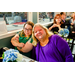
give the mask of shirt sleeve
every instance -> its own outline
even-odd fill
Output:
[[[35,60],[36,60],[36,51],[34,46],[33,45],[32,54],[31,58]]]
[[[63,57],[64,57],[66,62],[72,62],[73,60],[72,54],[68,44],[63,38],[57,35],[56,38],[55,43],[58,50]]]

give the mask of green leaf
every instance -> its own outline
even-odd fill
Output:
[[[4,58],[4,53],[3,51],[2,58]]]

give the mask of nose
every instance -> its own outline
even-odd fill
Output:
[[[37,35],[39,32],[38,30]]]

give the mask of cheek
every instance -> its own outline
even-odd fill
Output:
[[[56,23],[58,21],[56,18]]]
[[[28,34],[32,35],[32,31],[31,33]]]
[[[61,21],[61,19],[58,20]]]
[[[37,36],[39,34],[39,30],[38,32],[33,35]]]
[[[38,33],[33,34],[36,36],[37,34]]]

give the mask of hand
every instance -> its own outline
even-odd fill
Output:
[[[23,43],[19,43],[18,47],[24,47],[26,45]]]
[[[74,23],[71,23],[71,25],[74,25]]]
[[[19,35],[17,33],[15,36],[15,40],[19,41]]]
[[[49,30],[49,31],[53,28],[57,27],[57,24],[52,24],[54,25],[50,27]]]
[[[53,28],[56,27],[60,28],[60,25],[55,24],[54,23]]]
[[[19,36],[18,38],[16,35],[15,40],[19,41]]]
[[[57,24],[54,24],[52,27],[55,28],[53,27],[57,27]]]

